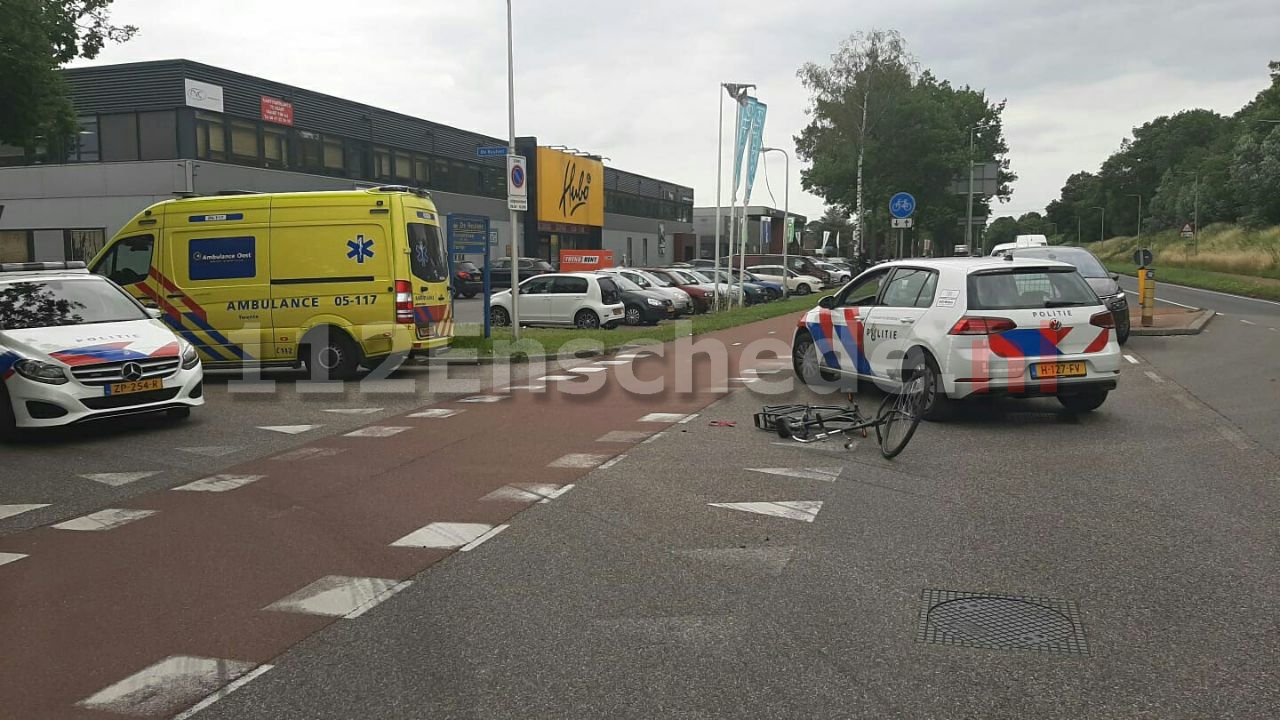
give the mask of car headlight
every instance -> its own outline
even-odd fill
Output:
[[[21,375],[30,380],[47,384],[60,385],[69,382],[66,374],[61,366],[36,360],[25,359],[18,362],[14,365],[14,369]]]
[[[196,348],[192,345],[188,344],[183,351],[182,356],[182,369],[189,370],[193,369],[199,365],[199,356]]]
[[[652,298],[646,298],[647,304],[654,307],[662,307],[663,305],[662,301]]]

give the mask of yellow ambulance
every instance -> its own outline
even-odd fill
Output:
[[[436,207],[427,192],[397,185],[350,191],[282,193],[233,193],[170,200],[151,206],[134,217],[91,262],[90,269],[115,281],[144,303],[162,309],[166,323],[195,346],[208,366],[307,366],[314,378],[351,379],[361,365],[372,368],[390,359],[397,363],[410,354],[434,354],[449,345],[453,327],[446,245]]]

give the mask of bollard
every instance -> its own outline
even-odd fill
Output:
[[[1152,327],[1153,321],[1155,298],[1155,270],[1151,268],[1144,268],[1140,274],[1141,327]]]

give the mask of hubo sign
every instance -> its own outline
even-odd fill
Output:
[[[224,112],[223,87],[190,79],[185,79],[185,104],[188,106],[219,113]]]
[[[538,219],[543,222],[553,222],[603,227],[604,222],[604,169],[601,161],[551,149],[539,147],[537,151],[537,199]]]

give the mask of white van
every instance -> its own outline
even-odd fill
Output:
[[[1003,256],[1009,249],[1025,247],[1041,247],[1049,245],[1047,237],[1041,234],[1029,234],[1027,235],[1017,235],[1014,243],[1004,243],[998,244],[993,248],[991,256]]]

